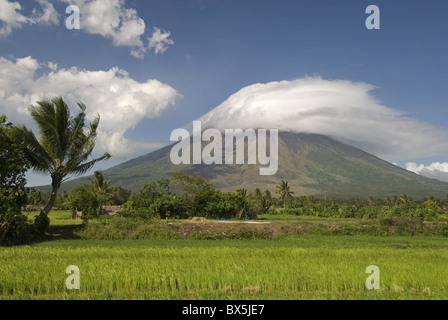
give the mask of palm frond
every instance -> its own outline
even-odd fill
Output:
[[[79,163],[76,167],[72,167],[69,173],[68,174],[77,176],[85,174],[88,171],[98,162],[104,160],[110,159],[111,157],[110,153],[106,153],[102,155],[102,156],[87,162],[81,163]]]
[[[24,126],[20,127],[15,127],[14,132],[15,137],[19,141],[21,145],[26,158],[34,170],[35,171],[41,173],[51,173],[53,168],[56,166],[52,158],[45,149],[40,143],[32,131],[31,131]]]

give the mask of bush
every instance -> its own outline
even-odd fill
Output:
[[[387,217],[383,217],[378,219],[379,225],[384,229],[389,232],[400,235],[414,235],[423,233],[424,229],[423,220],[419,218],[402,216],[389,216]]]
[[[36,233],[33,225],[29,223],[27,217],[23,215],[16,215],[9,223],[9,227],[6,231],[2,245],[7,245],[5,246],[13,245],[28,244],[32,242]]]
[[[303,208],[293,208],[289,207],[291,208],[286,208],[281,210],[280,213],[281,214],[296,215],[298,216],[303,215]]]
[[[69,199],[70,209],[75,212],[82,212],[82,219],[87,220],[92,218],[96,218],[100,216],[102,212],[102,203],[100,197],[91,186],[84,186],[73,189],[68,196]]]
[[[153,206],[148,208],[143,208],[131,209],[123,210],[119,212],[119,215],[126,218],[139,218],[145,220],[147,220],[160,219],[160,215],[158,211],[154,210]]]
[[[439,222],[437,225],[437,234],[443,236],[448,236],[448,223],[446,222]]]
[[[35,233],[39,236],[44,235],[47,230],[48,230],[50,223],[50,219],[45,215],[39,215],[35,217],[34,224],[34,229]]]

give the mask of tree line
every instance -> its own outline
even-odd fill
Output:
[[[281,214],[339,218],[359,218],[370,219],[385,216],[404,216],[417,218],[428,221],[448,221],[448,196],[443,200],[432,197],[422,199],[417,201],[406,195],[378,198],[353,198],[341,199],[312,196],[295,196],[287,180],[282,180],[276,187],[273,193],[268,190],[261,191],[258,187],[251,192],[243,188],[238,188],[231,192],[223,192],[213,187],[207,179],[195,174],[189,175],[182,172],[175,172],[171,178],[160,179],[146,184],[139,192],[133,193],[121,187],[110,187],[111,181],[105,179],[101,171],[96,170],[90,184],[75,188],[69,192],[61,192],[56,202],[60,209],[71,210],[82,214],[82,218],[86,220],[101,217],[103,205],[121,205],[120,215],[127,217],[137,217],[147,219],[188,219],[194,217],[203,217],[211,219],[256,219],[265,214]],[[29,195],[28,199],[37,198]],[[45,196],[40,204],[43,205]]]
[[[112,187],[101,171],[95,171],[91,183],[74,189],[69,192],[59,192],[61,183],[69,177],[85,174],[98,162],[109,159],[111,155],[107,153],[92,159],[100,118],[98,114],[90,123],[86,122],[86,106],[78,102],[79,114],[72,115],[68,106],[60,96],[49,100],[43,100],[28,109],[39,131],[37,136],[25,126],[15,126],[7,120],[6,116],[0,116],[0,220],[0,244],[17,241],[23,237],[44,235],[50,224],[48,214],[54,206],[80,212],[85,220],[96,218],[102,214],[102,208],[107,205],[121,205],[121,215],[129,217],[158,218],[188,218],[193,217],[254,219],[258,216],[269,212],[330,217],[370,218],[383,214],[412,216],[427,220],[447,219],[448,199],[440,200],[432,198],[416,201],[405,195],[378,199],[371,198],[366,200],[355,199],[340,201],[322,198],[295,196],[286,180],[281,181],[276,188],[274,196],[269,190],[256,189],[250,193],[245,188],[239,188],[232,192],[225,193],[213,187],[209,181],[197,175],[190,175],[180,172],[174,173],[170,179],[162,179],[147,184],[136,194],[120,187]],[[43,195],[39,190],[26,188],[25,173],[30,169],[51,176],[51,192]],[[22,210],[26,206],[40,207],[40,213],[31,224]]]

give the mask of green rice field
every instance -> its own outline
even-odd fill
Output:
[[[0,299],[149,299],[154,300],[165,299],[276,299],[448,299],[448,240],[444,237],[421,237],[339,236],[308,235],[278,240],[67,240],[49,241],[30,246],[0,247]],[[379,268],[379,289],[366,289],[366,267],[373,264]],[[67,290],[66,281],[70,274],[66,274],[66,267],[75,264],[79,269],[79,289]]]

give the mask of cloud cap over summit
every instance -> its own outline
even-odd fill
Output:
[[[383,105],[372,94],[375,86],[367,83],[342,80],[327,80],[320,77],[306,77],[287,81],[279,81],[249,85],[235,93],[218,106],[200,118],[204,126],[221,129],[232,128],[274,128],[283,131],[324,134],[345,142],[389,161],[396,161],[413,158],[448,155],[448,129],[408,117],[399,111]]]

